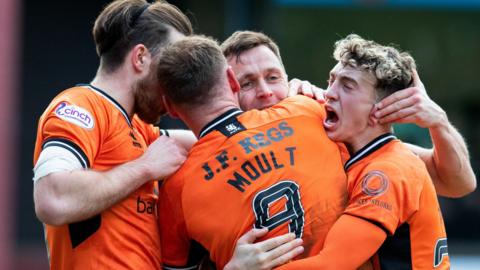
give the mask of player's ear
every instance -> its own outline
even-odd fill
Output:
[[[231,88],[234,93],[238,92],[240,89],[240,85],[236,77],[234,72],[230,66],[228,66],[227,71],[227,77]]]
[[[179,116],[175,109],[174,109],[172,105],[168,99],[165,95],[162,95],[162,98],[165,108],[170,115],[171,116],[174,118],[179,118]]]
[[[132,48],[130,55],[130,60],[132,64],[133,68],[136,72],[142,72],[146,70],[148,71],[149,65],[151,60],[150,58],[150,54],[147,48],[142,44],[138,44]]]

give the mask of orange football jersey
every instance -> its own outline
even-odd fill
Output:
[[[268,238],[291,232],[304,240],[305,251],[300,258],[318,253],[321,249],[328,230],[343,211],[346,203],[346,180],[338,145],[328,139],[323,127],[324,109],[317,101],[301,96],[296,96],[287,99],[269,109],[244,112],[237,109],[229,110],[214,120],[201,131],[199,141],[193,146],[184,165],[162,185],[159,197],[159,215],[162,249],[162,260],[166,269],[190,267],[195,266],[206,252],[210,254],[210,259],[215,262],[218,269],[222,269],[232,256],[236,241],[242,234],[253,228],[269,228]]]
[[[446,233],[435,189],[424,163],[405,146],[391,134],[385,134],[372,141],[351,157],[345,165],[348,180],[349,202],[345,214],[361,218],[371,222],[382,228],[387,234],[387,238],[374,257],[361,268],[382,270],[397,269],[450,269]]]
[[[44,225],[51,269],[158,269],[160,265],[160,246],[156,210],[157,197],[155,193],[156,183],[152,181],[145,184],[124,200],[98,215],[83,221],[61,226]],[[125,111],[116,101],[101,90],[90,85],[80,85],[64,91],[54,98],[39,120],[34,157],[34,165],[43,149],[53,146],[62,147],[75,155],[85,169],[103,171],[132,160],[143,154],[149,144],[159,136],[159,130],[143,122],[135,115],[131,120]]]

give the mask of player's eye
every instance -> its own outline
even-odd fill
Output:
[[[350,84],[347,83],[342,86],[347,90],[353,90],[353,86]]]
[[[270,81],[275,81],[279,79],[279,76],[274,75],[270,75],[267,79]]]
[[[241,86],[241,90],[246,91],[252,89],[254,87],[254,83],[251,81],[245,81],[247,82],[243,82],[239,85]]]
[[[328,78],[326,81],[329,87],[333,82],[333,78]]]

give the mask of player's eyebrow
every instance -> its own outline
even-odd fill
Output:
[[[353,78],[350,76],[343,74],[342,72],[338,73],[332,70],[332,71],[329,72],[329,76],[328,80],[334,79],[343,81],[344,82],[350,82],[355,84],[358,85],[357,81]]]
[[[255,74],[253,73],[244,73],[246,74],[242,74],[238,79],[239,82],[243,80],[248,78],[255,77]]]
[[[352,83],[356,85],[358,85],[357,81],[351,77],[346,75],[340,74],[342,75],[339,75],[337,79],[338,79],[344,82],[348,82]]]
[[[255,77],[258,75],[254,72],[251,72],[247,73],[241,74],[239,78],[238,77],[238,81],[241,81],[247,78]],[[275,73],[280,73],[283,71],[278,68],[274,67],[270,67],[272,68],[268,68],[262,71],[262,74]]]

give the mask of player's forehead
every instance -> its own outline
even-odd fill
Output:
[[[228,58],[228,62],[237,76],[237,78],[245,76],[251,74],[262,74],[262,73],[275,71],[279,72],[284,73],[284,68],[282,64],[276,55],[268,47],[261,45],[241,53],[238,57],[234,56]]]
[[[375,85],[376,80],[373,74],[365,70],[347,65],[345,65],[340,62],[338,62],[332,69],[330,72],[330,77],[333,78],[345,80],[354,82],[360,84]]]

